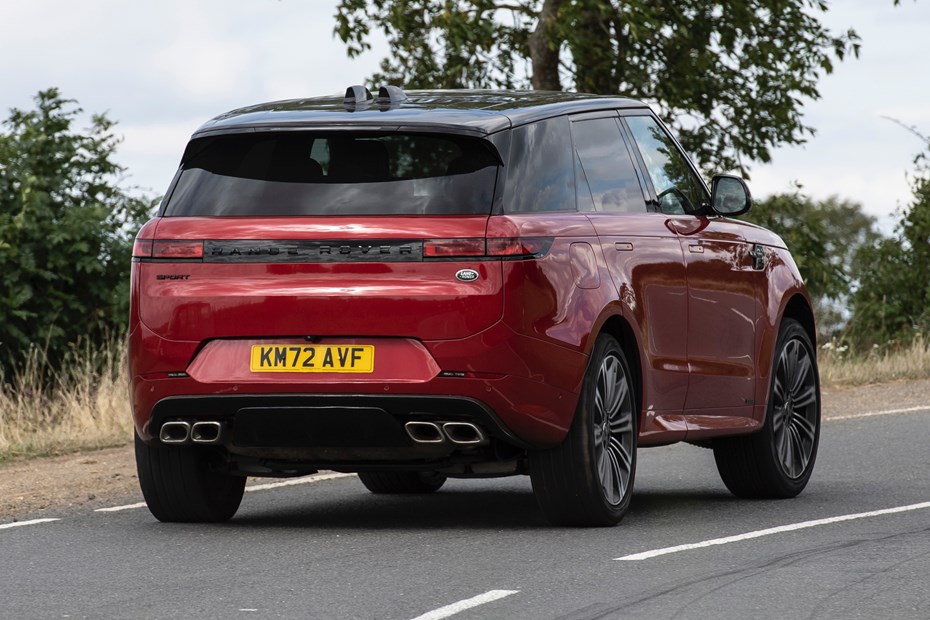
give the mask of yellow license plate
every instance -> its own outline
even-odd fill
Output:
[[[373,372],[374,354],[374,346],[370,345],[252,345],[250,355],[250,371],[255,372],[302,372],[369,373]]]

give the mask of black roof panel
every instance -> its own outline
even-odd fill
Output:
[[[639,101],[619,97],[542,91],[440,90],[407,91],[408,100],[391,106],[380,106],[376,99],[354,110],[346,105],[342,96],[333,96],[279,101],[250,106],[227,112],[207,122],[194,133],[195,137],[208,134],[276,128],[284,129],[310,126],[383,128],[424,127],[480,134],[488,134],[536,120],[568,113],[606,109],[647,107]]]

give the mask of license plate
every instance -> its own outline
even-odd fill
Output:
[[[374,346],[370,345],[252,345],[250,355],[250,371],[255,372],[296,372],[369,373],[373,372]]]

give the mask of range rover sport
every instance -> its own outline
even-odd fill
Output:
[[[630,505],[638,448],[686,441],[712,448],[723,483],[738,497],[793,497],[805,487],[814,466],[820,431],[820,397],[812,308],[798,270],[780,237],[732,218],[748,210],[752,201],[743,179],[718,174],[709,188],[666,128],[644,103],[616,97],[515,91],[410,91],[383,86],[376,96],[356,85],[341,96],[274,102],[216,116],[194,133],[157,215],[138,233],[133,252],[129,358],[139,480],[151,513],[162,521],[222,521],[237,512],[247,476],[300,476],[324,469],[355,473],[374,494],[435,492],[447,478],[528,474],[543,514],[556,525],[614,525]]]

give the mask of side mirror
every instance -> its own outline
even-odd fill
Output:
[[[712,195],[711,202],[713,211],[717,214],[723,216],[737,216],[749,211],[752,204],[752,198],[748,187],[743,179],[737,176],[728,174],[716,174],[712,180]]]

